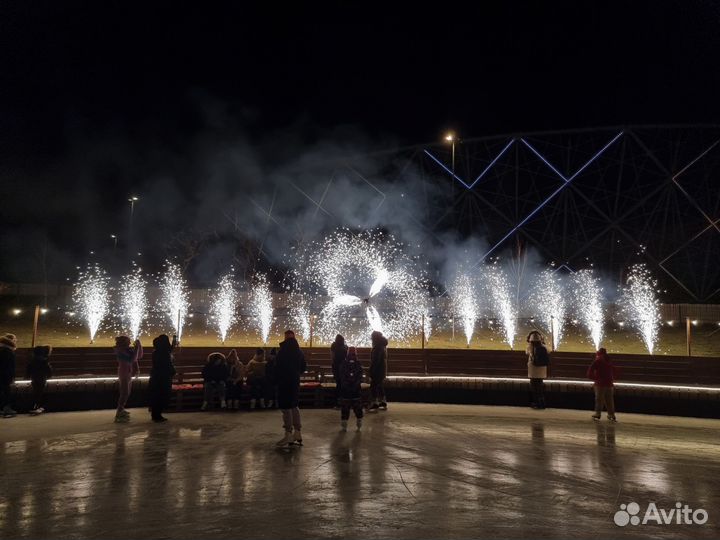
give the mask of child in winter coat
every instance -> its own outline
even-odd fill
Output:
[[[254,356],[249,362],[247,366],[247,379],[251,394],[250,409],[255,409],[258,399],[260,408],[265,408],[264,390],[266,370],[265,353],[262,348],[257,348]]]
[[[16,356],[15,352],[17,344],[16,335],[8,333],[0,337],[0,406],[2,409],[1,414],[7,418],[15,416],[17,412],[12,409],[10,404],[11,394],[11,387],[15,380]]]
[[[548,355],[544,342],[543,336],[538,331],[534,330],[528,334],[526,339],[527,343],[526,353],[528,357],[528,378],[530,379],[531,393],[531,407],[535,409],[546,409],[544,381],[548,376],[548,364],[537,361],[541,356],[547,359]]]
[[[597,351],[595,359],[589,367],[587,373],[588,378],[594,381],[595,401],[595,414],[592,416],[593,420],[600,420],[603,407],[606,406],[608,420],[612,422],[616,422],[614,399],[614,388],[615,368],[610,359],[605,348],[601,348]]]
[[[226,402],[226,384],[229,376],[229,372],[225,356],[217,351],[209,355],[203,368],[202,373],[204,381],[204,400],[200,410],[206,411],[213,402],[213,397],[217,395],[221,403],[221,409],[225,409],[227,405]]]
[[[43,396],[47,381],[52,375],[52,368],[49,359],[52,351],[52,347],[48,345],[34,347],[32,357],[26,368],[26,375],[31,381],[34,399],[34,404],[30,414],[40,414],[44,412],[43,401]]]
[[[357,352],[355,347],[349,347],[346,357],[339,367],[339,379],[341,383],[340,403],[341,409],[341,427],[342,431],[346,431],[350,413],[350,409],[352,408],[356,417],[357,430],[360,431],[364,414],[362,405],[361,394],[361,385],[363,374],[363,368],[357,356]]]
[[[332,371],[334,380],[336,385],[336,406],[340,407],[341,391],[341,386],[340,367],[344,362],[348,352],[348,348],[342,335],[338,334],[331,346]]]
[[[115,418],[115,422],[128,422],[131,414],[124,408],[127,402],[131,391],[132,378],[139,375],[139,361],[143,356],[143,349],[140,340],[136,339],[132,347],[129,336],[118,336],[115,341],[115,346],[114,350],[118,364],[119,398]]]
[[[272,348],[269,353],[267,363],[266,361],[265,376],[265,392],[266,408],[273,408],[277,403],[277,385],[275,375],[277,351],[277,348]]]
[[[243,380],[246,374],[246,368],[242,362],[241,362],[235,349],[232,349],[227,358],[229,373],[227,392],[227,399],[229,403],[229,408],[233,410],[238,410],[240,401],[243,382]]]
[[[371,341],[372,345],[370,370],[371,384],[370,392],[373,403],[370,407],[370,411],[377,411],[378,409],[387,410],[387,402],[384,387],[384,383],[387,376],[387,349],[388,341],[380,331],[373,331],[371,335]]]

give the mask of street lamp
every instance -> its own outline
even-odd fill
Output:
[[[128,203],[129,201],[131,205],[130,216],[131,222],[132,220],[132,219],[134,211],[134,203],[140,199],[136,196],[131,196],[133,197],[128,198]]]
[[[445,140],[451,144],[452,152],[452,172],[454,175],[455,171],[455,146],[456,138],[454,134],[455,133],[450,132],[445,136]]]
[[[115,234],[111,234],[110,236],[112,240],[113,238],[114,244],[114,250],[116,250],[117,246],[118,238]]]

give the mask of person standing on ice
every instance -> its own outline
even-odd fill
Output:
[[[363,373],[363,368],[357,356],[357,352],[355,347],[350,347],[345,358],[340,365],[338,369],[338,375],[341,382],[340,404],[341,408],[341,430],[346,432],[351,408],[353,410],[356,418],[357,431],[360,431],[364,414],[362,405],[361,392],[361,385]]]
[[[254,356],[248,363],[246,369],[246,375],[248,384],[251,392],[250,409],[254,410],[257,403],[261,409],[265,409],[265,388],[266,370],[265,351],[261,348],[257,348]]]
[[[278,405],[281,410],[285,435],[276,445],[280,446],[287,446],[293,444],[302,445],[301,422],[299,407],[300,376],[306,371],[306,361],[292,330],[286,330],[285,339],[280,345],[274,370],[274,375],[278,391]]]
[[[0,407],[2,407],[2,415],[7,418],[15,416],[17,412],[10,406],[11,396],[11,387],[15,380],[17,339],[15,335],[10,333],[0,336]]]
[[[344,362],[348,353],[348,348],[342,335],[338,334],[335,339],[335,340],[331,345],[332,371],[336,387],[336,407],[340,406],[341,392],[341,386],[340,367]]]
[[[44,402],[43,396],[48,379],[52,377],[52,368],[49,359],[52,352],[52,347],[48,345],[34,347],[31,359],[26,368],[26,375],[31,380],[31,384],[33,391],[33,400],[34,404],[30,414],[42,414],[45,410],[43,406]]]
[[[600,420],[604,405],[607,410],[607,417],[610,422],[616,422],[614,399],[614,375],[615,369],[609,357],[605,348],[600,348],[596,354],[596,358],[589,367],[587,373],[588,378],[594,381],[595,403],[595,414],[592,416],[593,420]]]
[[[153,341],[152,364],[148,389],[152,421],[160,423],[168,420],[162,416],[163,409],[168,405],[172,391],[172,380],[176,373],[173,356],[172,352],[177,345],[177,336],[173,336],[172,343],[167,334],[160,334]]]
[[[380,331],[373,331],[371,335],[371,340],[372,346],[371,355],[370,374],[371,380],[370,391],[372,403],[370,407],[371,411],[383,410],[387,410],[387,403],[384,386],[385,380],[387,376],[387,349],[388,341]]]
[[[115,419],[117,423],[128,422],[130,418],[130,413],[125,408],[131,392],[132,378],[139,375],[139,361],[143,356],[143,349],[140,340],[136,339],[133,347],[129,337],[125,335],[116,337],[114,350],[118,364],[119,395]]]
[[[547,372],[549,363],[549,355],[544,343],[543,335],[534,329],[528,335],[526,340],[528,344],[526,350],[528,357],[528,376],[530,380],[531,392],[531,407],[535,409],[546,409],[544,386],[544,380],[548,376]]]

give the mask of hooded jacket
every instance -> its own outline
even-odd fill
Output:
[[[614,376],[615,368],[606,352],[602,350],[596,353],[595,359],[589,367],[587,373],[588,378],[594,381],[596,386],[601,387],[614,387]]]
[[[380,333],[373,332],[371,339],[372,339],[371,361],[370,368],[370,375],[373,380],[383,380],[387,375],[387,350],[388,340]]]

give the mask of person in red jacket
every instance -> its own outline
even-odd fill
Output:
[[[616,422],[614,401],[614,373],[615,369],[609,357],[605,348],[601,348],[597,351],[595,359],[589,367],[587,373],[588,378],[594,381],[595,401],[595,414],[591,417],[595,420],[600,420],[603,407],[606,406],[608,420],[612,422]]]

